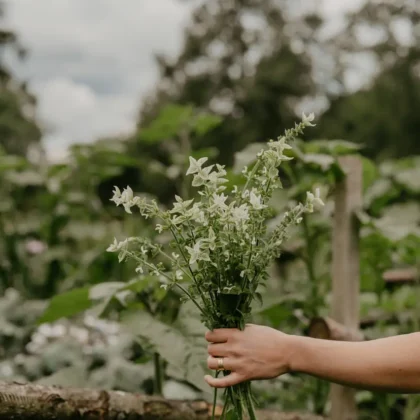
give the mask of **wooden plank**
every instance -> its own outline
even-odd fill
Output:
[[[415,283],[418,281],[419,275],[418,270],[414,267],[406,267],[404,268],[400,268],[392,269],[388,270],[383,273],[383,279],[386,284],[404,284]]]
[[[346,156],[339,159],[340,165],[347,176],[336,186],[334,220],[332,244],[333,246],[331,318],[350,329],[358,330],[359,323],[360,262],[358,225],[354,213],[362,207],[362,162],[357,156]],[[357,420],[358,416],[354,390],[337,384],[331,384],[331,420]]]

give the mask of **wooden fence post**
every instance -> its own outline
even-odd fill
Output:
[[[362,206],[362,162],[357,156],[346,156],[339,159],[339,163],[346,175],[343,181],[338,184],[335,196],[335,205],[332,243],[333,247],[332,268],[332,289],[331,318],[349,328],[359,330],[359,306],[360,272],[359,239],[358,227],[355,218],[355,212]],[[331,420],[357,420],[358,416],[354,389],[332,383],[330,396],[331,402],[331,411],[330,416]]]

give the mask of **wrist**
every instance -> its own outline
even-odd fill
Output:
[[[299,336],[295,335],[288,336],[289,340],[288,347],[288,372],[298,372],[305,373],[304,361],[308,358],[308,349],[310,344],[310,340],[306,337]]]

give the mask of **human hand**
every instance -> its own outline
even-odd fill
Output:
[[[217,329],[206,333],[206,339],[209,343],[208,348],[208,368],[218,370],[218,358],[223,358],[224,369],[232,373],[218,379],[206,374],[205,380],[211,387],[222,388],[234,385],[247,380],[273,378],[290,371],[290,358],[292,351],[292,337],[277,330],[263,326],[248,324],[243,332],[237,329]]]

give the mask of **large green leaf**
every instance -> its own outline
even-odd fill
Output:
[[[304,143],[303,149],[306,153],[325,154],[329,154],[334,156],[351,154],[357,152],[361,149],[361,145],[347,141],[343,140],[314,140],[309,142]]]
[[[389,178],[380,178],[373,183],[367,190],[364,196],[364,205],[368,208],[375,214],[379,213],[386,204],[392,200],[400,195],[400,191]]]
[[[163,109],[156,119],[147,127],[141,131],[140,136],[141,140],[150,143],[156,143],[175,136],[188,126],[193,116],[193,108],[189,106],[185,106],[170,104],[163,108]]]
[[[9,172],[7,175],[7,179],[14,184],[24,187],[27,186],[38,186],[44,184],[44,178],[38,172],[31,170],[25,170],[27,171],[15,172]]]
[[[220,116],[212,114],[203,113],[198,115],[193,122],[193,128],[198,135],[201,136],[205,135],[208,132],[212,130],[218,126],[222,122],[222,118]]]
[[[362,163],[363,173],[363,191],[365,191],[378,179],[379,175],[379,170],[373,161],[365,157],[360,156],[360,158]]]
[[[306,164],[311,164],[317,166],[323,170],[324,171],[326,171],[330,169],[336,162],[335,158],[332,156],[326,154],[312,153],[307,153],[301,156],[302,161]]]
[[[86,385],[87,377],[87,366],[82,362],[77,363],[77,364],[61,369],[49,376],[44,377],[36,381],[37,384],[47,386],[77,387],[83,387]]]
[[[38,321],[38,323],[43,323],[52,322],[62,318],[73,316],[86,310],[91,307],[91,301],[89,297],[90,290],[90,286],[78,288],[52,297],[46,310]]]
[[[152,351],[159,353],[163,359],[168,362],[168,374],[176,379],[186,381],[203,391],[209,391],[203,379],[204,375],[209,372],[205,369],[206,356],[206,343],[204,337],[204,329],[202,330],[201,339],[197,341],[197,324],[189,325],[184,321],[179,324],[169,325],[158,320],[146,312],[136,311],[129,311],[122,316],[121,325],[130,332],[138,337],[142,345]],[[194,334],[189,333],[195,330]]]
[[[403,170],[396,172],[394,176],[396,181],[399,184],[411,193],[418,194],[420,193],[420,167]]]
[[[420,204],[416,202],[410,202],[403,204],[397,204],[388,207],[381,218],[374,221],[375,226],[380,229],[384,236],[394,241],[400,240],[411,234],[420,235]]]
[[[114,295],[118,291],[122,289],[126,284],[122,282],[106,282],[104,283],[100,283],[96,285],[91,287],[89,293],[89,300],[100,300],[108,298]]]
[[[29,166],[28,161],[21,157],[16,156],[12,155],[2,155],[4,156],[0,156],[0,172],[5,171],[15,170],[22,169],[28,166]]]

